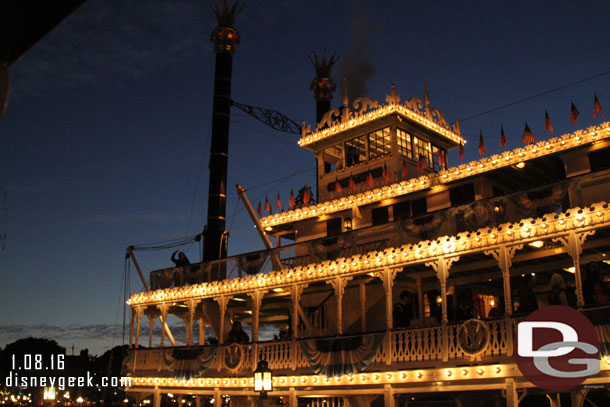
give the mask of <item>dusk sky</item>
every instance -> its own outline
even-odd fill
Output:
[[[11,95],[7,109],[0,121],[0,233],[7,235],[0,256],[0,347],[28,335],[51,338],[68,348],[89,348],[94,355],[120,343],[123,300],[121,292],[125,247],[194,235],[205,225],[214,58],[209,36],[217,22],[207,0],[90,0],[10,67]],[[423,97],[423,80],[427,77],[432,106],[437,106],[451,123],[460,119],[462,134],[468,141],[464,162],[477,159],[479,130],[484,134],[488,156],[499,151],[500,124],[504,125],[510,150],[519,146],[526,120],[539,140],[552,137],[544,128],[544,109],[548,110],[557,136],[604,120],[592,118],[594,91],[604,106],[603,113],[610,119],[610,1],[443,2],[439,1],[263,1],[249,1],[235,24],[242,38],[234,58],[232,99],[242,103],[276,109],[297,121],[315,121],[315,103],[309,87],[315,73],[307,55],[313,50],[337,52],[340,59],[333,72],[336,81],[363,71],[370,74],[347,90],[351,97],[368,96],[383,103],[393,83],[404,101],[412,96]],[[227,222],[230,255],[264,248],[232,186],[238,183],[245,187],[254,206],[267,195],[273,203],[278,191],[287,206],[289,192],[307,184],[315,186],[313,153],[298,147],[296,135],[276,132],[233,109],[230,136]],[[607,75],[480,117],[462,121],[475,114],[601,74]],[[135,253],[146,271],[169,266],[170,251]],[[575,127],[569,124],[570,101],[582,112]],[[200,260],[197,244],[183,247],[192,262]],[[131,292],[143,289],[132,269]],[[449,154],[450,165],[458,165],[457,150]],[[258,187],[296,172],[300,175]],[[337,90],[332,106],[340,105],[341,96]]]

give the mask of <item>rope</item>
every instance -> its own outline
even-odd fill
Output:
[[[528,97],[500,106],[475,114],[459,120],[462,123],[468,120],[478,117],[510,107],[527,101],[565,89],[603,76],[609,75],[610,71],[608,71],[603,73],[595,75],[591,77],[579,80],[544,92]]]
[[[115,339],[117,335],[118,325],[119,312],[121,308],[122,296],[124,295],[125,277],[127,273],[128,261],[127,257],[124,260],[124,273],[119,292],[119,295],[115,317],[113,334],[112,339],[111,345],[111,349],[114,347]],[[124,336],[124,331],[123,334]]]
[[[185,239],[187,238],[190,226],[190,224],[195,203],[200,183],[203,170],[204,163],[207,157],[207,149],[208,143],[211,137],[211,123],[208,133],[208,137],[206,137],[204,144],[200,162],[199,171],[192,200],[188,218],[187,225],[185,233]]]

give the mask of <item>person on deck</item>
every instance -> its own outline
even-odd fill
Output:
[[[403,290],[400,295],[400,302],[396,303],[394,306],[393,312],[394,328],[404,328],[409,327],[412,316],[412,303],[411,294],[407,290]]]
[[[243,330],[240,322],[236,321],[233,324],[232,328],[228,335],[227,343],[246,343],[250,341],[248,334]]]
[[[518,290],[519,306],[517,313],[520,314],[525,314],[527,315],[539,308],[533,289],[535,283],[533,278],[531,274],[526,274],[522,277],[521,284]]]
[[[184,252],[176,250],[171,256],[171,260],[175,265],[177,269],[174,272],[174,287],[184,286],[185,276],[185,271],[187,271],[182,268],[191,264]],[[176,259],[176,254],[179,256]]]
[[[176,250],[173,254],[172,253],[171,260],[176,266],[176,267],[180,267],[187,266],[191,264],[184,252]],[[178,256],[176,259],[176,254],[178,254]]]
[[[589,263],[589,272],[592,283],[594,300],[597,304],[606,304],[610,303],[610,289],[606,283],[603,278],[603,273],[598,263]]]
[[[551,286],[552,290],[549,296],[549,305],[560,305],[569,306],[567,295],[566,285],[565,281],[562,276],[558,273],[554,273],[551,278]]]

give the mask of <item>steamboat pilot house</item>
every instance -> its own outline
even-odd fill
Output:
[[[601,338],[609,338],[603,319],[609,309],[587,293],[592,279],[609,280],[607,257],[610,247],[610,147],[609,122],[452,167],[447,161],[447,151],[464,144],[458,125],[449,125],[440,111],[430,106],[429,97],[402,100],[393,87],[382,103],[363,97],[324,112],[320,111],[315,129],[304,125],[299,145],[314,152],[317,162],[317,192],[302,189],[289,210],[254,220],[262,234],[277,244],[270,249],[184,267],[150,272],[152,290],[133,294],[128,302],[131,308],[130,352],[124,366],[132,377],[131,394],[141,400],[151,397],[154,407],[188,402],[192,405],[254,405],[259,395],[254,390],[253,371],[265,360],[273,376],[268,405],[317,406],[489,406],[547,405],[546,394],[524,378],[513,359],[513,341],[516,324],[524,317],[524,284],[529,284],[539,307],[546,305],[553,274],[560,274],[574,294],[572,306],[583,311],[596,323]],[[602,372],[585,380],[584,385],[610,384],[610,356],[607,343],[602,339]],[[564,396],[580,407],[592,389],[581,386]],[[218,281],[211,279],[213,268],[222,263],[229,278]],[[246,330],[247,338],[236,329],[238,321]],[[595,263],[600,273],[589,273]]]

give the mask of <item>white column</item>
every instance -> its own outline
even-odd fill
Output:
[[[219,307],[220,319],[220,325],[218,331],[219,336],[218,341],[219,345],[224,343],[224,330],[225,320],[226,308],[230,297],[224,296],[223,296],[213,298],[218,303]]]
[[[165,332],[164,326],[167,320],[167,313],[169,306],[168,304],[161,304],[156,306],[158,307],[161,312],[161,314],[160,318],[162,326],[161,333],[161,339],[160,346],[164,348]]]
[[[326,283],[332,285],[335,291],[335,295],[337,300],[337,334],[343,334],[342,317],[342,301],[345,287],[349,281],[354,277],[342,277],[338,276],[330,280],[326,280]]]
[[[135,342],[135,348],[138,348],[139,346],[140,326],[141,322],[142,314],[144,310],[143,307],[136,307],[137,321],[136,325]]]
[[[247,294],[251,297],[252,322],[252,338],[253,342],[258,342],[259,338],[259,323],[260,309],[262,304],[262,300],[266,291],[264,290],[256,290]]]
[[[516,388],[515,380],[512,378],[506,378],[505,381],[506,403],[506,407],[519,407],[519,400]]]
[[[200,301],[192,299],[187,301],[188,311],[188,316],[186,326],[186,346],[192,346],[193,331],[194,317],[197,305]]]
[[[577,306],[580,307],[584,306],[584,300],[582,286],[582,279],[580,265],[580,256],[582,252],[582,248],[587,237],[594,234],[594,230],[578,233],[572,230],[565,236],[552,239],[555,242],[559,242],[568,249],[568,252],[572,259],[575,269],[576,297],[577,295]]]
[[[161,405],[161,395],[160,391],[157,386],[154,391],[153,402],[154,407],[160,407]]]
[[[384,403],[385,407],[394,407],[396,406],[396,402],[393,391],[392,386],[388,384],[387,383],[384,387]]]
[[[442,308],[442,324],[448,324],[447,305],[447,280],[452,263],[459,260],[459,256],[454,257],[440,257],[436,260],[431,262],[425,263],[426,266],[433,267],[436,272],[438,278],[440,283],[441,288]]]
[[[510,268],[512,265],[512,260],[517,250],[521,250],[523,248],[523,244],[511,246],[502,245],[500,248],[483,252],[487,255],[492,255],[498,263],[498,265],[501,270],[503,278],[503,283],[505,307],[505,316],[511,316],[513,312],[510,278]]]
[[[129,342],[129,348],[132,348],[133,346],[134,332],[134,323],[136,311],[132,307],[131,312],[130,319]]]
[[[392,269],[388,268],[384,268],[382,271],[375,273],[375,276],[382,280],[385,292],[386,316],[386,329],[391,330],[393,327],[393,297],[392,292],[394,279],[398,270],[397,268]]]
[[[298,333],[299,311],[300,297],[305,287],[306,286],[302,285],[294,284],[290,289],[291,298],[292,304],[291,330],[295,339],[299,336]]]

